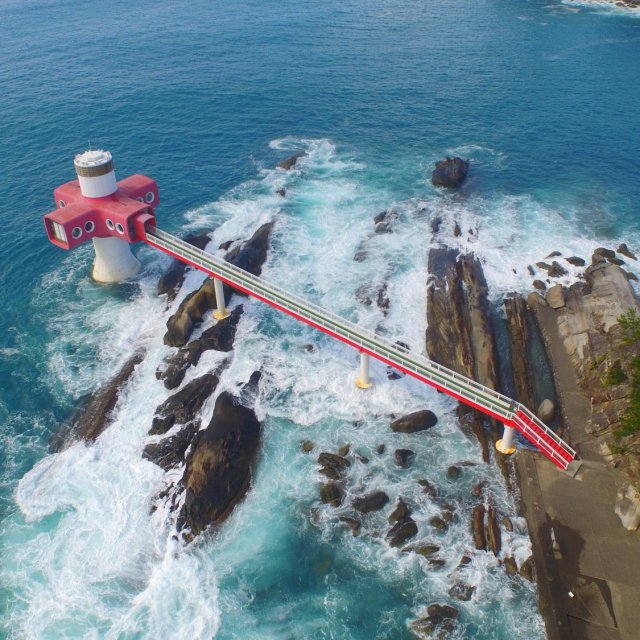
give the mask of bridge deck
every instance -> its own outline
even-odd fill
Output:
[[[575,456],[575,451],[524,406],[497,392],[382,337],[280,288],[265,281],[172,235],[155,228],[147,228],[145,241],[150,245],[282,311],[444,392],[519,431],[559,467],[565,470]]]

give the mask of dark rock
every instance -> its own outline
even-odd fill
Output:
[[[240,404],[237,398],[225,391],[218,396],[211,421],[205,429],[200,431],[192,452],[188,458],[183,480],[186,490],[184,503],[178,521],[179,529],[189,529],[193,535],[197,535],[210,525],[223,522],[235,506],[245,495],[250,485],[252,473],[260,442],[261,424],[252,410]],[[256,373],[249,384],[255,381]]]
[[[410,630],[417,638],[422,639],[445,640],[449,638],[455,627],[455,621],[458,616],[458,610],[448,605],[432,604],[427,608],[427,615],[413,621],[410,626]]]
[[[443,511],[442,516],[444,520],[447,524],[451,523],[455,518],[454,512],[450,510],[447,510]]]
[[[585,260],[579,257],[575,256],[571,256],[571,257],[566,258],[566,261],[574,266],[582,267],[586,264]]]
[[[359,535],[361,528],[361,523],[358,519],[351,516],[345,516],[340,516],[339,519],[342,522],[351,530],[353,536]]]
[[[469,601],[471,598],[476,588],[472,586],[460,581],[456,581],[449,590],[448,592],[451,597],[461,601]]]
[[[447,527],[447,523],[440,517],[436,516],[433,516],[429,521],[430,524],[436,529],[440,531],[444,531]]]
[[[635,260],[637,260],[636,256],[630,251],[626,243],[621,243],[617,249],[617,253],[623,255],[628,258]]]
[[[366,513],[382,509],[389,501],[388,495],[382,491],[375,491],[360,497],[354,498],[352,502],[354,509],[361,513]]]
[[[169,267],[160,279],[158,283],[158,295],[167,295],[168,301],[172,301],[175,297],[184,280],[185,271],[190,266],[180,260],[174,259],[171,263]],[[201,233],[191,234],[184,237],[184,241],[200,249],[204,249],[210,240],[209,232],[199,232]]]
[[[415,458],[415,454],[412,450],[406,449],[397,449],[394,455],[396,464],[402,468],[408,468],[412,465]]]
[[[487,543],[490,550],[497,556],[501,549],[501,532],[497,520],[497,515],[493,506],[489,505],[487,512],[486,525],[486,531],[485,529]]]
[[[515,560],[512,556],[508,556],[504,558],[504,564],[506,572],[509,576],[515,576],[518,572],[517,565]]]
[[[611,264],[618,265],[616,266],[621,266],[625,265],[625,261],[621,259],[617,258],[607,258],[607,261]]]
[[[293,155],[278,163],[276,167],[283,169],[287,171],[291,170],[297,163],[298,159],[305,155],[302,153],[298,153]]]
[[[165,438],[156,443],[147,444],[143,450],[142,457],[155,463],[166,471],[170,469],[178,466],[184,462],[184,456],[200,427],[200,421],[195,421],[188,424],[176,434],[170,437]]]
[[[325,504],[329,504],[335,507],[339,507],[342,503],[345,495],[344,490],[340,485],[334,482],[331,482],[320,486],[320,495],[321,501]]]
[[[452,480],[456,480],[460,477],[461,473],[461,469],[458,467],[454,465],[448,467],[447,472],[447,477]]]
[[[391,547],[398,547],[403,545],[410,539],[416,536],[418,532],[417,526],[414,520],[407,516],[406,518],[397,522],[389,531],[386,536],[388,542]]]
[[[93,443],[111,422],[113,410],[126,384],[133,374],[137,365],[141,363],[145,355],[145,350],[139,350],[125,362],[118,373],[99,389],[81,402],[65,425],[51,438],[50,449],[55,452],[63,450],[76,441],[81,439]]]
[[[157,373],[158,378],[163,379],[165,387],[169,389],[175,388],[181,384],[189,367],[197,365],[203,353],[210,350],[226,352],[232,351],[239,320],[243,312],[243,306],[239,305],[231,311],[227,318],[218,322],[203,332],[201,336],[182,347],[174,354],[167,358],[165,370]]]
[[[378,214],[374,218],[374,233],[390,233],[393,231],[393,227],[398,218],[398,213],[392,210],[390,211],[384,211]]]
[[[472,491],[472,495],[476,497],[481,497],[487,484],[486,481],[480,481],[474,485]]]
[[[400,497],[395,507],[392,511],[388,516],[388,522],[397,522],[403,520],[407,518],[411,515],[412,511],[404,500]]]
[[[344,458],[345,457],[349,454],[350,450],[350,444],[346,444],[346,445],[341,446],[338,451],[338,455]]]
[[[530,582],[533,582],[535,578],[535,565],[532,557],[530,555],[522,564],[519,570],[520,576]]]
[[[368,464],[369,462],[369,458],[368,458],[365,456],[364,456],[357,454],[357,459],[363,464]]]
[[[535,288],[542,291],[546,290],[546,284],[542,281],[537,279],[532,282],[534,288]]]
[[[280,189],[275,192],[282,197],[286,197],[287,191],[284,187]]]
[[[416,553],[425,557],[431,556],[436,553],[440,550],[440,546],[433,544],[426,544],[422,545],[418,545],[412,550]]]
[[[600,247],[596,249],[595,248],[594,255],[598,255],[603,257],[604,258],[615,258],[615,251],[601,247]]]
[[[633,281],[638,281],[638,278],[634,273],[630,272],[625,272],[625,274],[628,280]]]
[[[183,424],[195,419],[204,402],[210,397],[218,385],[219,379],[217,375],[210,373],[190,381],[183,389],[171,396],[156,409],[156,415],[153,420],[149,435],[165,434],[175,423]]]
[[[535,275],[535,271],[531,265],[528,265],[527,268],[530,275],[533,276]]]
[[[376,453],[380,455],[384,454],[385,450],[386,449],[385,444],[381,444],[376,447]]]
[[[458,568],[465,566],[471,563],[472,560],[470,556],[466,555],[463,555],[459,563]]]
[[[547,255],[545,259],[548,259],[560,256],[562,255],[561,252],[557,251],[554,251]]]
[[[430,225],[431,232],[435,235],[435,234],[439,233],[440,228],[442,223],[442,218],[440,217],[435,217],[435,218],[431,220]]]
[[[429,410],[421,410],[412,413],[393,421],[391,424],[391,431],[403,433],[413,433],[429,429],[437,424],[437,418],[433,412]]]
[[[435,486],[426,479],[422,479],[418,481],[419,485],[423,487],[425,493],[432,497],[437,497],[437,490]]]
[[[485,508],[483,504],[479,504],[474,509],[472,515],[472,531],[474,540],[475,548],[479,550],[486,550],[486,542],[484,522],[485,516]]]
[[[435,186],[455,189],[461,186],[467,176],[469,167],[469,161],[457,157],[451,158],[447,157],[446,160],[435,162],[435,169],[432,174],[432,184]]]
[[[502,524],[504,527],[506,531],[511,532],[513,531],[513,525],[511,520],[508,516],[504,516],[502,519]]]
[[[304,453],[310,453],[314,448],[314,443],[308,440],[303,440],[300,445],[301,449]]]
[[[458,223],[459,222],[455,222],[453,230],[453,233],[454,237],[459,237],[462,235],[462,231]]]
[[[218,248],[221,250],[227,251],[236,241],[234,240],[228,240],[221,243]]]
[[[564,276],[568,274],[568,271],[561,265],[557,261],[553,261],[551,265],[547,270],[548,275],[555,278]]]
[[[318,462],[321,466],[320,472],[330,478],[336,480],[343,476],[345,469],[350,466],[350,462],[342,456],[327,452],[322,452],[318,458]]]

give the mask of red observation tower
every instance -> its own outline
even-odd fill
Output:
[[[141,266],[130,250],[130,244],[146,239],[145,224],[155,225],[154,207],[159,203],[158,189],[155,181],[145,176],[136,174],[117,182],[111,152],[100,150],[90,150],[76,156],[74,162],[77,179],[61,185],[53,191],[57,208],[44,216],[45,227],[50,241],[57,246],[66,249],[71,249],[89,240],[93,241],[95,258],[92,275],[96,281],[106,283],[119,282],[135,275]]]

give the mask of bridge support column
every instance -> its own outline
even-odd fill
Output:
[[[214,288],[216,300],[216,309],[213,314],[214,318],[218,320],[223,320],[229,316],[230,314],[226,307],[225,302],[223,287],[223,283],[219,279],[214,277]]]
[[[496,442],[496,449],[502,453],[507,455],[512,454],[516,451],[516,447],[514,443],[514,436],[515,428],[505,425],[504,427],[503,438]]]
[[[356,385],[361,389],[367,389],[371,387],[372,383],[370,382],[369,367],[369,354],[362,352],[360,354],[360,377],[356,381]]]

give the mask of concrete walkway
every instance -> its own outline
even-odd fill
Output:
[[[625,481],[617,471],[606,464],[598,452],[596,440],[584,430],[590,408],[589,401],[578,389],[574,372],[558,334],[555,312],[547,307],[539,307],[534,311],[553,366],[557,392],[566,430],[565,435],[583,461],[576,474],[560,472],[553,464],[537,453],[524,451],[515,455],[515,464],[520,482],[523,506],[534,548],[534,560],[537,568],[540,606],[546,620],[548,637],[552,640],[638,640],[640,636],[640,532],[630,532],[624,529],[614,511],[616,491]]]

